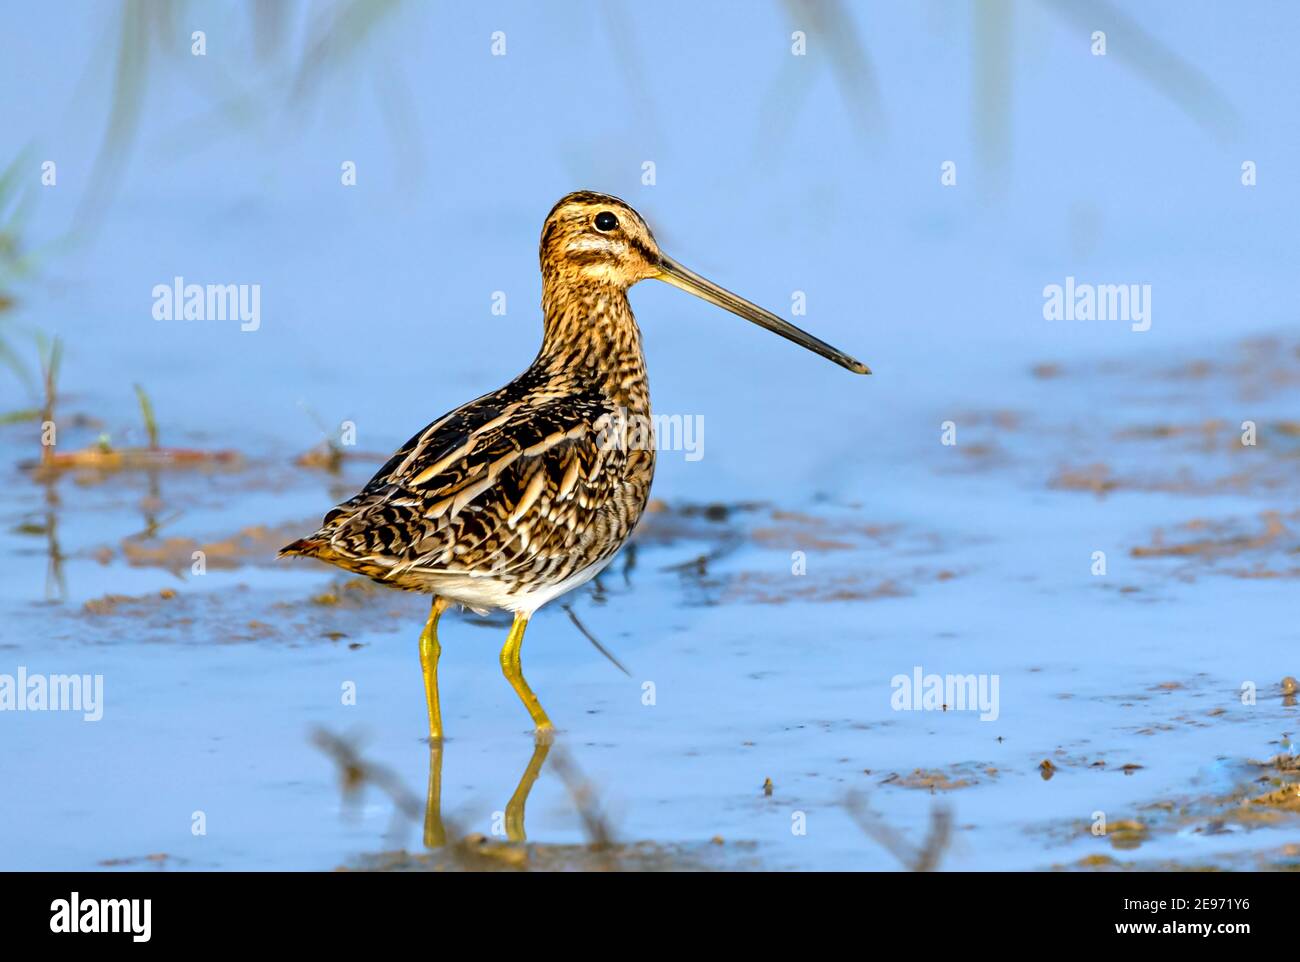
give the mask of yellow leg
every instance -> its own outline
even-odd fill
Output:
[[[432,602],[429,616],[420,637],[420,655],[424,681],[429,721],[429,737],[431,742],[441,741],[443,735],[437,679],[437,666],[441,651],[441,647],[437,636],[437,624],[441,614],[451,605],[450,601],[435,596]]]
[[[520,656],[524,635],[528,621],[528,616],[521,613],[516,613],[511,629],[500,655],[500,661],[505,676],[528,711],[534,723],[539,738],[548,736],[553,730],[553,726],[522,674]]]
[[[533,754],[520,781],[505,810],[505,822],[508,840],[518,842],[526,841],[525,824],[525,807],[530,792],[540,773],[550,748],[550,738],[539,737],[536,741]]]
[[[443,742],[439,739],[431,740],[429,775],[424,824],[423,841],[426,848],[435,848],[446,844],[447,839],[445,826],[442,819],[440,802],[443,749]]]

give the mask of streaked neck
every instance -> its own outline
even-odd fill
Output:
[[[553,373],[566,375],[582,383],[600,384],[614,401],[634,413],[649,413],[649,398],[640,333],[624,288],[611,284],[562,282],[557,279],[544,277],[543,306],[544,322],[543,343],[536,362]]]

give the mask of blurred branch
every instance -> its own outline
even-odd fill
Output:
[[[972,93],[973,135],[975,153],[979,160],[980,170],[986,177],[991,193],[1000,193],[1009,182],[1011,165],[1011,126],[1013,90],[1013,41],[1014,31],[1012,0],[984,0],[973,5]]]
[[[1240,125],[1240,116],[1225,94],[1196,66],[1166,46],[1129,16],[1107,0],[1039,0],[1050,9],[1076,25],[1090,31],[1100,29],[1107,33],[1107,56],[1114,56],[1140,76],[1201,126],[1221,140],[1235,135]]]
[[[561,607],[566,613],[572,622],[590,643],[616,667],[626,675],[630,677],[630,673],[622,663],[609,651],[601,643],[585,626],[574,611],[571,604],[562,602]]]
[[[421,801],[407,789],[395,772],[385,766],[369,762],[362,757],[354,740],[337,735],[323,728],[316,728],[310,739],[323,753],[333,760],[336,766],[345,803],[356,804],[367,785],[376,787],[391,799],[397,812],[413,820],[421,818],[422,812]]]
[[[48,346],[41,344],[41,360],[44,395],[41,417],[42,423],[53,423],[57,401],[57,383],[62,354],[62,341],[57,335]],[[53,459],[53,446],[41,444],[41,463],[47,463]]]
[[[870,141],[874,137],[882,140],[887,127],[882,97],[873,63],[850,12],[850,6],[842,0],[784,0],[797,29],[806,24],[814,40],[825,44],[833,77],[846,101],[860,134]]]
[[[650,92],[652,85],[647,82],[648,73],[636,42],[636,17],[628,15],[628,10],[621,3],[604,3],[600,5],[605,18],[608,33],[611,38],[615,60],[621,70],[630,95],[637,128],[643,142],[661,143],[657,114]]]
[[[946,806],[937,805],[932,809],[929,829],[925,840],[919,848],[911,845],[898,832],[886,825],[857,793],[850,793],[846,798],[844,804],[850,816],[862,831],[891,853],[909,871],[924,872],[936,870],[951,841],[952,817],[951,812]]]
[[[581,819],[589,846],[592,850],[606,855],[608,868],[617,868],[618,864],[613,855],[614,839],[610,821],[601,806],[595,789],[578,768],[567,751],[559,750],[553,755],[551,767],[564,784]]]

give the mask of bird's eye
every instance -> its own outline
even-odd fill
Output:
[[[603,211],[597,215],[594,222],[597,229],[603,232],[608,232],[614,230],[618,225],[618,221],[615,215],[608,211]]]

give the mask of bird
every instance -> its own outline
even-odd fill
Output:
[[[583,189],[563,196],[545,217],[539,248],[542,283],[543,342],[532,364],[514,380],[435,419],[403,444],[356,495],[327,511],[318,530],[281,548],[280,556],[308,556],[395,588],[432,595],[419,645],[431,745],[444,738],[437,673],[441,649],[437,629],[440,616],[455,603],[480,613],[504,609],[513,620],[499,657],[503,673],[530,716],[536,738],[549,738],[555,728],[522,673],[521,650],[528,622],[543,605],[589,581],[607,566],[632,533],[647,505],[656,462],[649,392],[641,334],[627,297],[630,287],[643,280],[657,279],[704,299],[859,374],[871,374],[866,365],[786,321],[689,270],[662,252],[645,220],[627,202],[608,194]]]

